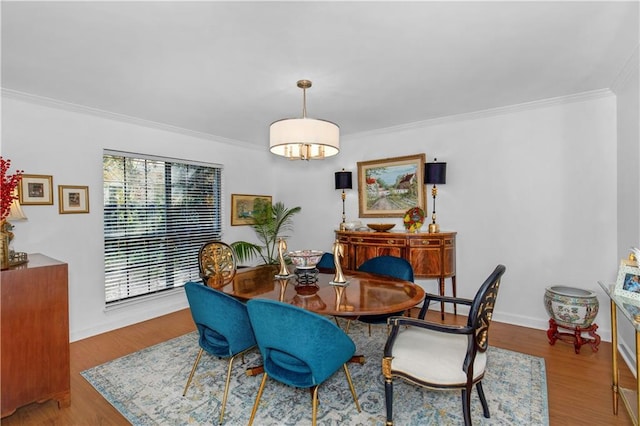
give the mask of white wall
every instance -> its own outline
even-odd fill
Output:
[[[618,165],[617,174],[618,182],[617,186],[618,202],[617,253],[619,259],[628,257],[630,246],[640,247],[640,166],[640,120],[640,73],[638,64],[640,55],[638,46],[635,51],[613,86],[617,99],[617,161]],[[622,351],[631,369],[635,371],[635,329],[619,313],[619,340]]]
[[[599,289],[597,281],[615,279],[617,267],[616,226],[616,108],[614,95],[599,92],[588,96],[503,110],[496,114],[489,113],[439,121],[357,138],[343,138],[340,156],[321,163],[285,163],[278,170],[279,182],[290,182],[280,197],[288,203],[303,206],[303,213],[296,223],[296,233],[289,243],[290,248],[316,248],[329,250],[332,240],[332,231],[341,220],[341,201],[339,192],[333,189],[333,173],[343,168],[352,171],[355,184],[358,161],[425,153],[429,162],[435,157],[447,163],[447,184],[439,186],[437,205],[438,220],[443,230],[457,230],[457,263],[458,295],[472,297],[480,284],[499,262],[507,266],[495,315],[495,320],[545,329],[549,326],[543,303],[544,288],[558,283],[597,291],[602,308],[596,320],[602,337],[608,340],[610,329],[607,298]],[[358,198],[356,186],[347,195],[347,218],[358,219]],[[363,222],[394,222],[402,230],[401,218],[366,218]],[[436,281],[425,282],[427,290],[436,291]],[[431,208],[431,199],[427,190],[429,212]]]
[[[16,249],[29,252],[41,252],[69,263],[71,336],[74,340],[166,313],[187,305],[180,295],[104,313],[102,245],[102,194],[101,155],[104,148],[215,162],[225,164],[225,201],[234,193],[274,194],[274,201],[304,208],[295,219],[295,234],[288,240],[289,249],[312,248],[330,249],[335,228],[341,220],[340,192],[334,190],[333,173],[344,167],[357,175],[356,162],[420,153],[448,162],[447,184],[439,187],[437,213],[442,229],[458,231],[458,295],[470,297],[497,263],[504,263],[507,267],[495,316],[496,320],[546,329],[548,317],[542,303],[545,286],[563,284],[597,290],[597,279],[614,279],[617,267],[616,216],[616,97],[599,94],[575,99],[509,108],[502,111],[424,123],[356,137],[343,137],[341,154],[323,161],[293,162],[271,156],[265,147],[257,150],[44,106],[14,98],[3,98],[2,154],[27,173],[53,175],[55,184],[90,185],[91,214],[83,215],[59,215],[55,206],[25,206],[28,222],[16,223]],[[596,320],[605,339],[610,329],[606,300],[600,292],[601,312]],[[358,217],[357,186],[347,194],[347,218]],[[248,227],[229,227],[224,238],[229,241],[252,236]],[[401,229],[400,218],[367,220],[392,221]],[[428,289],[435,291],[435,282],[423,282]]]
[[[224,190],[225,212],[230,210],[230,193],[271,193],[273,188],[272,157],[266,150],[245,148],[109,119],[2,96],[2,155],[12,161],[12,171],[19,168],[30,174],[52,175],[54,187],[54,206],[23,206],[28,222],[14,222],[15,230],[14,248],[19,251],[44,254],[69,263],[70,335],[72,341],[168,313],[188,306],[182,290],[173,295],[105,312],[104,300],[102,155],[104,148],[224,164]],[[89,185],[90,214],[58,214],[57,185]],[[252,238],[253,234],[249,227],[227,227],[224,237],[230,241]],[[230,222],[227,215],[225,225]]]

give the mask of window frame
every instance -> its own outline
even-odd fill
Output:
[[[182,287],[186,281],[200,280],[197,254],[199,249],[206,241],[218,241],[222,239],[224,217],[223,192],[224,167],[220,164],[104,149],[103,154],[103,243],[105,308],[110,308],[171,294]],[[107,176],[108,170],[106,163],[108,156],[122,162],[122,170],[110,169],[113,174],[120,172],[122,181],[118,182]],[[137,175],[140,181],[126,176],[127,161]],[[121,184],[118,201],[114,197],[114,191],[118,191],[117,184]],[[136,261],[129,260],[138,257]]]

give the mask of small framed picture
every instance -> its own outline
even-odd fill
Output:
[[[88,186],[82,186],[58,185],[59,205],[59,214],[85,213],[89,213],[89,201]]]
[[[640,301],[640,268],[627,261],[623,260],[620,265],[614,291],[615,294],[635,300]]]
[[[258,208],[259,203],[268,203],[270,206],[272,202],[272,197],[264,195],[232,194],[231,197],[231,226],[246,225],[250,225],[254,223],[253,217],[257,206]]]
[[[19,201],[21,205],[53,205],[53,193],[52,176],[48,175],[39,175],[23,174],[19,187]]]

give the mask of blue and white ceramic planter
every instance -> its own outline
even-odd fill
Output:
[[[551,286],[546,288],[544,299],[546,310],[550,317],[554,319],[557,324],[564,327],[573,328],[588,328],[594,320],[598,312],[599,304],[596,294],[591,291],[583,289],[565,286]]]

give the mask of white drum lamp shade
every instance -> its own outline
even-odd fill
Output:
[[[303,117],[278,120],[270,124],[270,151],[274,154],[294,160],[299,159],[303,160],[318,159],[333,156],[339,153],[339,127],[334,123],[325,120],[309,118],[306,115],[306,89],[311,86],[311,82],[307,80],[299,80],[297,86],[303,89]]]

